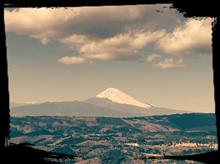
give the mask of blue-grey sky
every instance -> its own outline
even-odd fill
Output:
[[[167,6],[157,5],[139,5],[137,6],[105,7],[63,8],[50,9],[46,8],[35,9],[31,8],[23,9],[5,10],[6,29],[9,66],[10,88],[10,97],[12,102],[33,102],[56,101],[84,100],[92,97],[103,90],[109,87],[114,87],[119,89],[144,102],[147,102],[157,106],[166,107],[197,112],[214,112],[213,82],[212,69],[211,36],[211,19],[204,18],[196,19],[187,19],[175,10],[171,9]]]

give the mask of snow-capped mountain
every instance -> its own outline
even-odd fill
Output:
[[[96,94],[96,98],[102,98],[110,100],[114,103],[124,104],[131,105],[143,108],[149,108],[152,106],[148,104],[146,104],[144,103],[139,101],[125,93],[120,90],[119,90],[115,88],[109,88],[105,90],[97,95]]]
[[[123,112],[123,116],[126,117],[144,116],[155,115],[175,114],[177,113],[187,113],[186,111],[182,111],[178,110],[156,107],[146,103],[144,103],[138,100],[118,89],[114,88],[108,88],[95,96],[85,101],[84,102],[101,107],[110,109],[114,110],[115,113]]]
[[[162,115],[182,113],[188,113],[185,111],[156,107],[149,104],[144,103],[115,88],[109,88],[91,98],[87,100],[83,101],[58,102],[49,102],[34,104],[25,105],[12,108],[11,113],[12,116],[57,116],[55,115],[64,116],[83,116],[106,117],[136,117],[143,116]]]

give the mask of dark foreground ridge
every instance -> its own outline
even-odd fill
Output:
[[[61,163],[66,159],[74,159],[74,156],[57,153],[48,152],[43,150],[37,149],[32,147],[32,145],[23,143],[21,144],[11,144],[10,146],[3,148],[5,149],[0,150],[0,155],[1,161],[3,161],[6,163],[15,163],[28,164],[33,163],[42,164]]]
[[[28,164],[32,163],[47,164],[59,163],[63,163],[66,159],[71,160],[74,162],[74,156],[67,155],[63,154],[53,153],[33,148],[30,144],[26,144],[24,143],[22,144],[13,144],[0,151],[1,157],[1,161],[3,161],[7,163],[17,163]],[[217,162],[215,161],[220,161],[220,152],[218,151],[215,151],[206,153],[201,154],[197,154],[184,156],[162,156],[158,157],[152,156],[154,157],[150,157],[147,159],[154,160],[161,160],[165,159],[178,160],[188,160],[200,162],[207,164],[212,164]],[[148,160],[146,159],[141,159],[144,160]]]

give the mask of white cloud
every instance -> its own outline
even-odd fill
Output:
[[[167,58],[163,60],[158,63],[153,65],[153,67],[161,69],[171,69],[182,68],[186,67],[186,65],[183,61],[182,59],[175,60],[174,58]]]
[[[151,55],[147,57],[147,61],[150,65],[151,67],[161,69],[163,70],[168,69],[177,69],[186,67],[186,65],[183,60],[182,58],[177,58],[179,59],[173,58],[163,58],[165,57],[159,54],[151,54]]]
[[[85,35],[75,34],[72,35],[68,36],[69,37],[61,38],[60,41],[61,43],[71,45],[69,46],[82,45],[87,43],[92,41]]]
[[[51,40],[47,38],[42,38],[40,41],[43,45],[47,45],[50,41]]]
[[[151,54],[151,55],[147,57],[147,62],[150,63],[154,62],[155,61],[160,58],[161,58],[161,55],[157,54]]]
[[[60,41],[58,42],[71,48],[73,54],[78,56],[66,56],[58,60],[58,62],[66,65],[77,64],[90,64],[96,60],[135,60],[143,56],[141,50],[146,50],[153,55],[147,57],[147,62],[158,68],[164,69],[173,68],[181,68],[185,67],[183,60],[186,54],[197,54],[209,52],[211,48],[211,19],[202,19],[200,20],[190,19],[185,22],[179,19],[173,11],[169,9],[164,9],[163,13],[156,13],[157,9],[163,10],[161,5],[143,6],[145,5],[136,5],[138,6],[102,7],[93,7],[71,8],[66,9],[62,8],[57,8],[53,9],[49,8],[23,8],[12,10],[5,10],[6,28],[6,32],[13,32],[20,35],[25,35],[39,40],[43,45],[47,45],[51,40]],[[166,55],[183,55],[178,60],[173,58],[164,59]],[[149,51],[147,49],[150,44]],[[165,59],[157,63],[159,60]]]
[[[193,54],[204,53],[204,51],[210,51],[211,49],[211,19],[206,19],[198,20],[194,19],[190,19],[186,21],[184,25],[178,26],[172,32],[168,33],[161,39],[158,41],[157,45],[162,51],[169,54],[180,55],[189,54]]]
[[[70,35],[74,33],[90,35],[103,35],[103,33],[112,33],[107,36],[113,36],[127,28],[130,29],[135,29],[129,27],[133,26],[139,28],[139,29],[146,28],[153,30],[152,28],[159,27],[165,21],[170,23],[174,21],[174,25],[178,20],[173,13],[169,10],[164,11],[163,15],[169,15],[165,19],[161,17],[159,13],[155,14],[157,9],[165,10],[163,7],[165,5],[151,5],[147,6],[141,5],[134,6],[114,6],[92,7],[64,8],[22,8],[18,9],[10,10],[5,9],[5,14],[6,32],[13,32],[20,35],[25,35],[41,40],[47,40],[59,37],[58,38]],[[158,19],[152,19],[152,17],[156,17]]]
[[[78,52],[78,54],[86,58],[100,60],[122,60],[136,59],[140,57],[139,50],[140,50],[149,44],[156,41],[164,35],[164,30],[160,30],[162,31],[151,32],[137,31],[133,31],[116,35],[112,37],[100,39],[101,38],[89,38],[88,36],[72,34],[74,35],[70,36],[60,39],[60,43],[67,44],[72,48],[74,47]]]
[[[66,32],[69,26],[71,27],[78,26],[82,27],[83,23],[85,25],[84,28],[91,26],[100,26],[100,24],[106,24],[116,22],[122,22],[120,21],[127,22],[134,21],[143,15],[143,11],[142,7],[134,6],[136,7],[121,6],[123,7],[100,7],[96,8],[92,7],[74,8],[57,8],[53,9],[49,8],[23,8],[12,10],[5,10],[5,14],[6,32],[15,32],[16,34],[25,35],[42,40],[49,39],[53,37],[66,34]]]
[[[152,67],[162,69],[174,69],[183,68],[187,66],[184,62],[183,60],[186,56],[184,55],[200,55],[200,54],[209,52],[211,49],[211,19],[203,19],[199,20],[193,19],[189,19],[182,25],[178,25],[173,31],[165,33],[155,44],[155,45],[157,49],[160,53],[164,54],[163,57],[164,59],[158,62],[159,59],[162,58],[162,55],[154,54],[148,56],[147,61]],[[178,59],[174,58],[169,58],[165,57],[168,55],[174,55],[178,56]]]
[[[28,35],[33,38],[36,38],[40,40],[47,40],[57,34],[59,29],[62,27],[62,23],[68,22],[67,21],[72,17],[75,17],[77,14],[77,12],[72,13],[71,17],[68,13],[64,15],[65,9],[59,8],[61,9],[55,9],[41,8],[37,9],[33,8],[20,8],[22,9],[17,9],[9,11],[10,10],[5,10],[5,16],[6,22],[5,20],[6,26],[6,31],[9,32],[14,32],[17,34],[24,35]],[[44,41],[41,43],[45,43]]]
[[[66,65],[72,65],[87,64],[92,64],[92,61],[90,61],[84,58],[80,57],[76,57],[72,56],[73,57],[66,56],[61,58],[57,61],[60,63]]]

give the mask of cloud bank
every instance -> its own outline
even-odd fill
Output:
[[[93,8],[91,7],[73,8],[63,9],[65,8],[49,9],[45,8],[35,9],[24,8],[11,10],[5,10],[6,27],[6,31],[14,33],[18,35],[24,35],[38,40],[46,47],[52,40],[67,47],[72,53],[65,56],[61,56],[57,60],[60,64],[69,65],[91,64],[98,60],[100,61],[107,60],[121,60],[126,61],[137,60],[141,58],[147,58],[146,63],[155,68],[161,69],[182,68],[186,67],[184,60],[187,56],[205,54],[211,53],[211,25],[212,19],[184,19],[180,16],[175,14],[175,10],[168,9],[164,9],[162,5],[156,5],[148,6],[136,5],[138,6],[104,7]],[[160,13],[156,12],[160,8]]]

